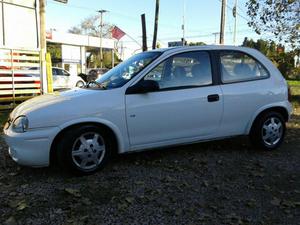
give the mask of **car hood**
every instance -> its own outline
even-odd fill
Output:
[[[100,100],[102,103],[102,108],[110,107],[104,103],[107,102],[107,99],[110,91],[87,89],[82,89],[78,88],[75,89],[58,93],[42,95],[29,100],[17,106],[10,116],[12,120],[21,115],[26,115],[29,120],[29,128],[37,128],[42,127],[57,126],[68,120],[75,119],[94,112],[99,110],[94,103],[95,101],[99,102]]]

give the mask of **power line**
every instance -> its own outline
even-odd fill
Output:
[[[76,5],[68,3],[68,4],[63,5],[57,2],[49,2],[50,4],[57,5],[64,7],[74,8],[84,10],[91,12],[98,12],[95,9],[81,6]],[[128,15],[113,11],[110,11],[110,14],[114,15],[123,19],[125,18],[139,24],[140,23],[139,19],[140,19],[139,17],[129,16]],[[165,28],[169,28],[180,29],[180,26],[173,26],[169,24],[161,23],[159,23],[159,25],[165,27]],[[148,22],[147,25],[152,25],[152,23],[150,22]]]
[[[236,14],[240,16],[242,18],[248,22],[249,22],[248,18],[247,18],[239,13],[237,11]],[[226,6],[226,7],[231,10],[233,10],[233,7],[228,5],[227,3]],[[222,3],[222,0],[218,0],[218,1]]]

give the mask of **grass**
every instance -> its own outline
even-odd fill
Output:
[[[287,81],[289,85],[290,86],[298,86],[300,89],[300,80],[289,80]]]
[[[295,108],[299,108],[300,106],[300,80],[289,80],[287,81],[291,91],[292,96],[292,100],[291,100],[294,107]]]

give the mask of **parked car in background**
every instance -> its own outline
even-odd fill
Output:
[[[52,67],[53,85],[53,89],[55,90],[64,89],[68,89],[76,87],[82,87],[85,85],[85,81],[79,76],[74,74],[70,74],[69,72],[62,68],[56,67]],[[31,67],[33,68],[29,68],[29,70],[39,70],[39,68],[37,67]],[[31,76],[41,76],[36,74],[34,75]]]
[[[83,87],[85,84],[84,80],[80,77],[77,75],[70,74],[69,72],[61,68],[55,67],[52,68],[53,82],[53,88],[56,89],[72,88],[77,87]]]
[[[34,98],[18,106],[10,115],[4,129],[4,136],[8,144],[11,157],[20,164],[37,167],[47,166],[57,160],[63,168],[83,174],[89,174],[102,167],[109,159],[113,153],[124,153],[211,140],[222,139],[234,136],[249,135],[251,141],[258,148],[269,151],[278,148],[283,141],[286,129],[285,123],[289,120],[292,108],[288,98],[287,82],[269,59],[256,50],[248,48],[227,46],[201,46],[164,49],[140,53],[123,62],[95,81],[89,83],[83,88],[62,92],[58,95],[46,95]]]
[[[88,71],[87,75],[91,78],[88,79],[92,80],[95,80],[102,76],[104,74],[110,70],[106,68],[96,68],[94,69],[90,69],[86,70]]]

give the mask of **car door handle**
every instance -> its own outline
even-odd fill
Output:
[[[208,95],[207,98],[208,102],[212,102],[219,101],[219,99],[220,99],[218,94],[214,94],[212,95]]]

